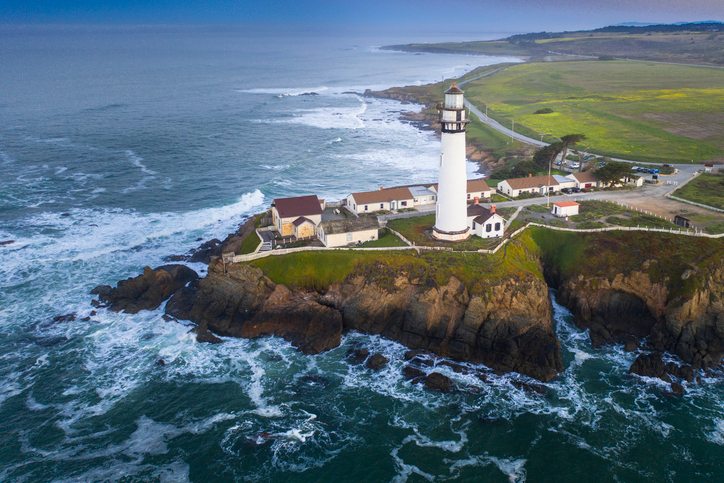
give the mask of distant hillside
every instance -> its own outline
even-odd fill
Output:
[[[421,43],[387,46],[383,49],[416,52],[519,56],[529,60],[566,60],[572,58],[598,58],[605,60],[616,58],[699,64],[724,65],[724,23],[716,21],[676,24],[652,25],[623,25],[609,26],[593,30],[564,32],[543,32],[514,35],[500,40],[435,43]]]

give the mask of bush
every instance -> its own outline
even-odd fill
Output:
[[[554,112],[554,110],[550,108],[543,108],[534,112],[534,114],[549,114]]]

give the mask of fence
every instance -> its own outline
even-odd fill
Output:
[[[505,238],[493,249],[483,249],[472,251],[457,251],[457,253],[473,253],[494,254],[511,240],[530,227],[540,227],[559,231],[583,233],[591,233],[613,231],[638,231],[653,232],[718,239],[724,236],[724,234],[709,234],[690,230],[640,227],[609,227],[586,229],[580,229],[550,226],[534,222],[529,222]],[[235,255],[228,253],[221,255],[225,262],[239,263],[251,261],[269,256],[283,255],[307,251],[395,251],[414,250],[418,252],[423,251],[455,251],[451,247],[413,246],[405,238],[401,237],[410,246],[402,247],[370,247],[366,248],[350,247],[329,248],[325,247],[302,247],[282,249],[276,249],[271,251],[254,253],[246,255]],[[396,235],[400,235],[393,231]]]

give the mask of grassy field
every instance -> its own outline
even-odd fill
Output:
[[[398,232],[414,244],[424,246],[431,246],[450,247],[457,251],[470,251],[482,249],[492,249],[500,243],[500,238],[494,238],[484,239],[476,236],[472,236],[466,240],[453,243],[434,240],[430,236],[431,229],[435,222],[435,215],[431,214],[418,217],[390,220],[388,226]]]
[[[724,209],[724,174],[718,174],[704,173],[692,180],[684,186],[676,190],[673,194],[678,197],[695,202],[722,209]]]
[[[404,273],[411,274],[414,278],[444,285],[452,275],[463,281],[472,293],[484,291],[489,284],[503,278],[514,277],[518,278],[534,276],[542,279],[543,275],[537,257],[530,255],[537,250],[528,238],[522,238],[511,243],[494,255],[440,251],[417,254],[414,250],[404,251],[321,251],[301,252],[278,256],[272,256],[256,260],[249,263],[260,268],[272,281],[293,287],[315,290],[324,290],[334,283],[342,282],[353,273],[365,276],[368,280],[387,285],[394,290],[394,279]]]
[[[240,254],[249,254],[254,252],[261,241],[255,231],[249,233],[244,239],[241,244],[240,250]]]
[[[387,229],[382,229],[384,230],[380,230],[379,238],[376,240],[366,242],[360,245],[362,247],[397,247],[408,246],[401,239]]]
[[[543,133],[559,136],[571,133],[584,133],[588,138],[581,146],[604,155],[660,162],[685,162],[724,159],[724,70],[702,67],[623,61],[588,61],[582,62],[534,63],[511,66],[492,76],[473,81],[465,86],[466,96],[479,107],[488,105],[490,116],[508,126],[514,118],[517,130],[537,138]],[[550,114],[533,114],[546,107],[552,110]]]

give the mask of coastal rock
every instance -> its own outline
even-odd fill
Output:
[[[648,377],[653,377],[658,378],[666,382],[672,382],[672,376],[690,382],[694,381],[694,369],[689,365],[684,364],[679,365],[672,362],[666,363],[663,359],[661,353],[641,354],[632,364],[629,370],[630,373]]]
[[[347,358],[350,364],[358,365],[363,363],[368,358],[369,354],[369,350],[362,348],[358,348],[348,351]]]
[[[406,365],[408,366],[403,367],[402,373],[404,378],[414,383],[420,382],[425,377],[425,373],[421,370],[417,368],[410,365]]]
[[[381,354],[377,353],[369,357],[366,362],[366,367],[372,370],[377,371],[381,370],[382,368],[386,366],[389,361],[388,358]]]
[[[551,380],[562,368],[559,344],[555,336],[550,316],[551,311],[547,287],[543,280],[531,277],[518,279],[505,279],[493,285],[484,293],[471,295],[468,290],[460,281],[452,276],[446,285],[436,286],[428,280],[417,280],[408,275],[393,273],[383,274],[385,267],[374,267],[374,274],[360,274],[330,288],[324,297],[325,301],[341,311],[346,329],[381,335],[400,342],[413,349],[419,349],[455,359],[485,364],[501,371],[516,371],[544,380]],[[375,282],[381,278],[387,282]]]
[[[60,323],[71,322],[76,320],[77,314],[75,313],[70,313],[68,314],[58,315],[54,317],[53,317],[52,321],[55,323]]]
[[[671,278],[654,281],[644,267],[640,270],[634,270],[609,276],[599,276],[595,273],[557,281],[560,301],[572,309],[579,326],[589,329],[593,345],[618,342],[625,343],[628,349],[635,347],[636,341],[646,340],[649,347],[660,352],[671,352],[698,369],[719,366],[724,354],[724,259],[712,269],[699,275],[699,279],[694,281],[690,271],[687,277],[689,284],[697,283],[699,287],[686,294],[679,294],[681,281],[671,282]]]
[[[223,340],[212,333],[208,330],[208,328],[202,325],[203,326],[198,326],[192,331],[196,333],[196,341],[198,342],[214,344],[219,344],[223,342]]]
[[[3,240],[1,241],[0,242],[0,246],[6,246],[14,243],[16,241],[12,240]]]
[[[423,382],[425,386],[428,390],[439,392],[451,392],[453,388],[453,384],[452,380],[440,373],[436,372],[432,372],[423,378]]]
[[[317,353],[336,347],[340,344],[342,332],[342,320],[338,311],[320,304],[311,296],[302,292],[294,292],[281,285],[275,285],[259,269],[243,264],[230,264],[225,267],[219,262],[211,264],[208,276],[174,295],[167,305],[167,313],[176,317],[191,320],[219,335],[249,338],[274,335],[284,338],[305,353]]]
[[[116,288],[105,285],[96,287],[91,293],[98,295],[101,301],[107,303],[111,310],[132,313],[136,313],[142,310],[155,309],[172,294],[190,282],[199,278],[196,272],[183,265],[165,265],[154,269],[146,266],[142,275],[119,282]]]

